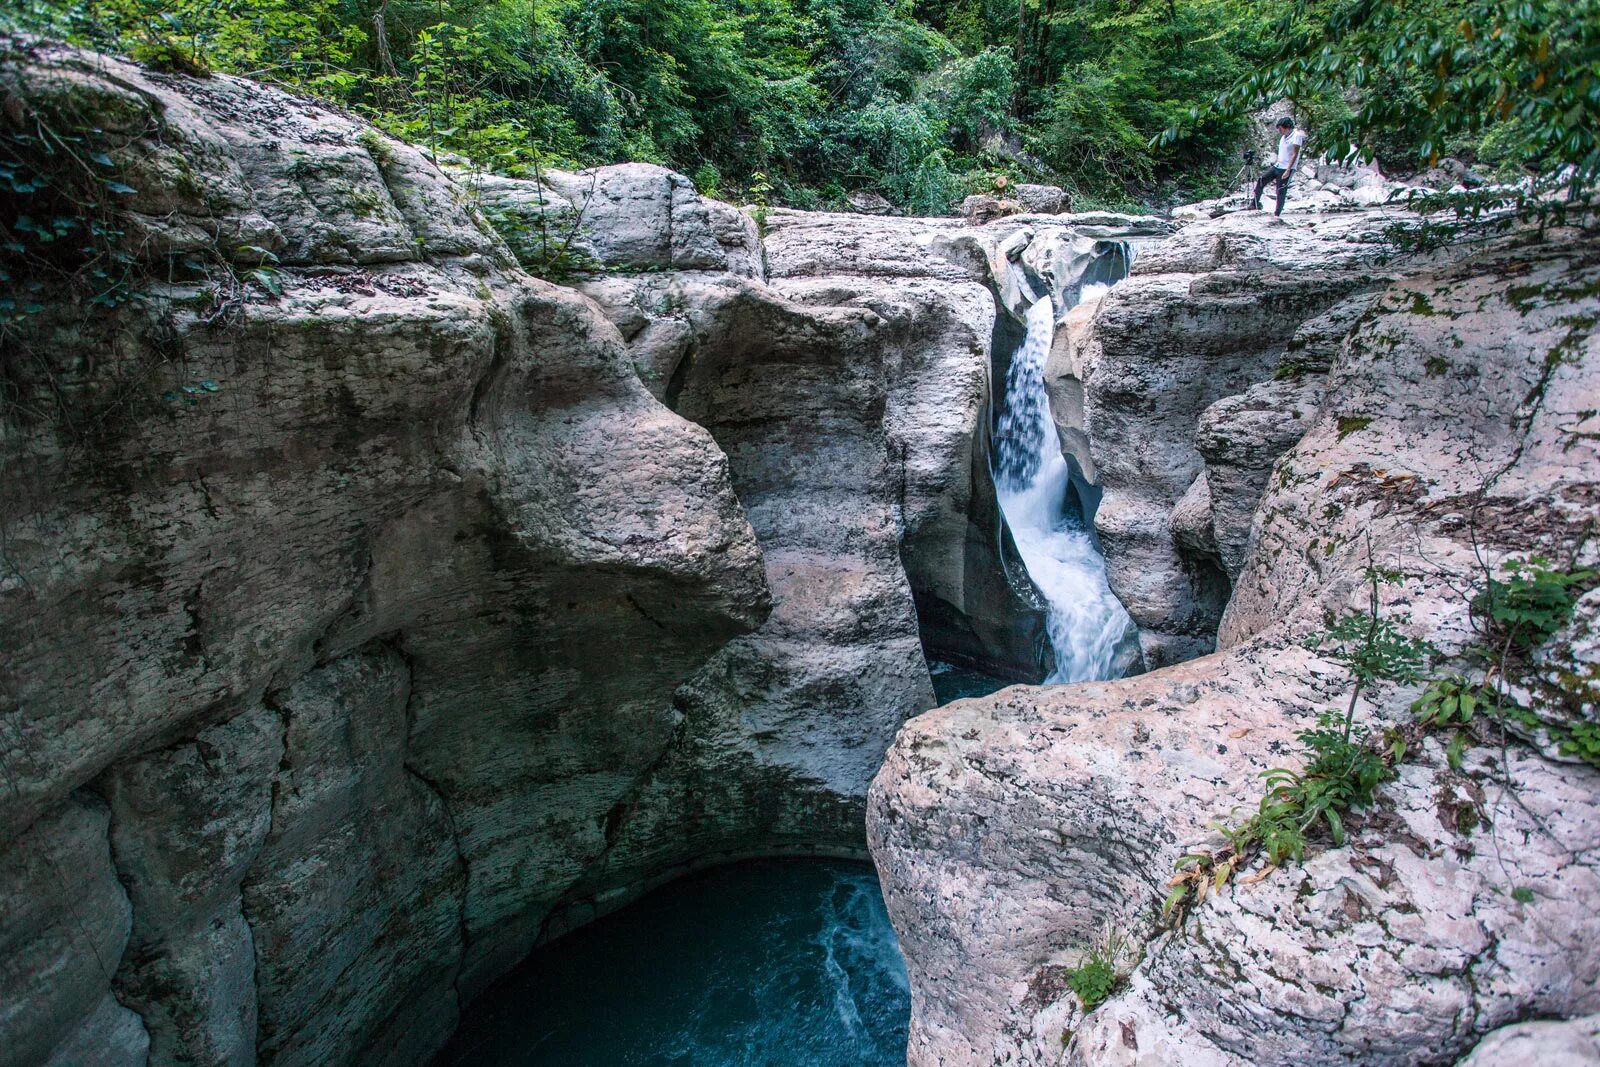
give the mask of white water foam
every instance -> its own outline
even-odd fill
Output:
[[[834,1008],[843,1030],[855,1043],[859,1062],[877,1062],[887,1050],[878,1048],[875,1028],[869,1023],[891,1006],[903,1002],[910,992],[905,964],[878,888],[869,875],[841,875],[819,901],[821,926],[817,940],[824,953],[823,968],[826,981],[832,987]]]
[[[1044,367],[1054,340],[1055,312],[1048,294],[1031,306],[1026,316],[1026,339],[1015,355],[1007,375],[1004,408],[995,433],[995,481],[999,502],[1027,572],[1048,603],[1047,629],[1057,666],[1046,682],[1072,682],[1105,679],[1115,675],[1117,650],[1133,624],[1107,584],[1104,562],[1080,517],[1066,509],[1071,474],[1059,444],[1044,382]],[[1109,286],[1097,282],[1083,287],[1080,300],[1098,299]]]

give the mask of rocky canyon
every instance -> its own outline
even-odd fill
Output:
[[[116,180],[112,227],[126,293],[100,306],[42,280],[5,327],[0,455],[0,1065],[426,1064],[476,997],[533,949],[687,871],[750,856],[871,856],[907,960],[913,1065],[1600,1063],[1600,772],[1560,741],[1600,721],[1600,592],[1586,579],[1515,693],[1531,716],[1462,751],[1423,733],[1345,832],[1162,915],[1176,864],[1262,796],[1262,772],[1296,759],[1296,735],[1348,699],[1371,732],[1410,730],[1424,679],[1378,680],[1357,691],[1319,634],[1368,602],[1448,669],[1465,669],[1479,640],[1473,590],[1511,558],[1538,555],[1576,574],[1600,567],[1600,243],[1559,228],[1433,246],[1369,178],[1331,171],[1298,215],[1180,211],[1169,220],[1102,213],[923,219],[735,207],[701,195],[686,177],[646,163],[508,179],[433,157],[331,106],[240,78],[159,73],[96,54],[30,40],[0,70],[7,129],[60,132]],[[1042,386],[1073,497],[1129,625],[1114,680],[1055,685],[1054,604],[1028,572],[995,484],[1002,391],[1038,300],[1050,301]],[[1110,931],[1123,946],[1110,996],[1087,1006],[1068,979]],[[936,708],[929,660],[1016,683]]]

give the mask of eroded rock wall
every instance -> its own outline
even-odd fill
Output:
[[[1378,238],[1388,221],[1376,213],[1301,219],[1292,225],[1261,213],[1246,213],[1191,225],[1174,237],[1142,247],[1130,277],[1106,294],[1078,346],[1079,353],[1060,373],[1076,368],[1083,385],[1083,434],[1104,494],[1095,518],[1112,588],[1138,624],[1146,663],[1153,668],[1211,651],[1241,551],[1235,529],[1224,530],[1227,558],[1204,531],[1187,531],[1189,507],[1174,512],[1187,493],[1208,491],[1199,481],[1207,462],[1195,436],[1210,405],[1275,378],[1303,325],[1351,297],[1380,285],[1398,270],[1393,249]],[[1206,441],[1214,450],[1224,446],[1215,432]],[[1232,502],[1232,487],[1212,497]],[[1253,512],[1253,498],[1238,505]],[[1295,426],[1291,442],[1305,429]]]
[[[750,214],[700,198],[683,176],[643,164],[545,176],[545,184],[454,171],[330,108],[240,80],[156,74],[107,58],[38,44],[5,67],[6,90],[26,118],[64,129],[97,129],[136,255],[131,300],[87,317],[59,290],[7,337],[6,484],[0,718],[15,801],[0,816],[0,891],[49,922],[0,922],[15,964],[1,973],[0,1054],[81,1062],[224,1063],[414,1063],[444,1040],[464,1003],[539,942],[691,866],[755,852],[861,853],[866,789],[898,727],[933,703],[923,639],[943,626],[953,651],[1025,677],[1044,670],[1042,615],[1018,566],[998,566],[1006,544],[984,464],[997,307],[1018,292],[1006,249],[1028,246],[1027,218],[986,229],[939,221],[772,214],[766,247]],[[567,288],[534,280],[521,265],[562,272]]]
[[[1484,253],[1456,266],[1415,267],[1347,320],[1319,401],[1297,390],[1282,415],[1299,409],[1308,429],[1276,462],[1254,516],[1220,635],[1223,651],[1122,682],[1018,689],[937,709],[906,726],[873,786],[868,827],[913,981],[912,1064],[1397,1064],[1454,1062],[1489,1031],[1525,1018],[1591,1015],[1600,1001],[1600,974],[1592,948],[1600,934],[1600,843],[1594,768],[1512,739],[1502,766],[1497,746],[1476,747],[1457,772],[1434,741],[1404,766],[1339,849],[1320,842],[1304,863],[1215,892],[1175,931],[1154,922],[1178,856],[1218,840],[1209,824],[1246,816],[1261,793],[1260,771],[1297,761],[1295,733],[1350,696],[1347,671],[1304,645],[1333,615],[1362,609],[1371,564],[1404,576],[1384,591],[1382,612],[1455,657],[1474,639],[1467,603],[1483,569],[1515,551],[1593,566],[1598,549],[1590,533],[1600,501],[1592,399],[1600,390],[1600,341],[1593,326],[1600,257],[1592,241],[1563,234]],[[1595,593],[1540,657],[1572,685],[1563,714],[1593,715]],[[1065,977],[1113,927],[1130,938],[1127,989],[1086,1016]],[[1409,721],[1415,685],[1369,689],[1356,715],[1372,728]],[[1171,444],[1146,458],[1171,497],[1199,461]],[[1267,435],[1247,452],[1221,442],[1213,421],[1205,451],[1242,472],[1281,445]],[[1173,280],[1158,272],[1120,296],[1127,317]],[[1238,519],[1196,506],[1207,527],[1236,540]],[[1265,389],[1257,385],[1235,402],[1247,426]],[[1195,351],[1207,352],[1211,335],[1203,321]],[[1118,312],[1114,290],[1096,325]],[[1122,413],[1151,425],[1159,410]],[[1189,352],[1169,333],[1170,354]],[[1197,415],[1206,395],[1184,402]]]
[[[528,278],[461,189],[417,153],[332,110],[255,84],[152,74],[106,58],[41,46],[5,68],[6,93],[28,117],[62,130],[100,126],[140,257],[135,297],[113,313],[86,314],[62,291],[8,335],[0,701],[9,798],[0,819],[5,968],[0,973],[0,1062],[248,1063],[417,1062],[450,1032],[459,1003],[533,945],[551,908],[604,852],[614,811],[631,803],[680,730],[672,692],[734,637],[762,625],[771,605],[760,548],[716,442],[648,394],[613,326],[582,296]],[[271,286],[249,277],[269,250]]]

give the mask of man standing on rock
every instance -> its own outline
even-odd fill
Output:
[[[1250,206],[1252,210],[1260,210],[1262,194],[1268,182],[1276,182],[1276,205],[1275,216],[1281,216],[1292,174],[1298,163],[1307,136],[1304,131],[1296,129],[1294,120],[1287,116],[1281,116],[1276,123],[1280,136],[1276,160],[1258,179]]]

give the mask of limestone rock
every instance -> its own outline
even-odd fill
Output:
[[[246,1065],[255,1063],[257,1014],[253,936],[242,915],[239,889],[271,828],[273,781],[283,754],[282,723],[276,713],[262,706],[201,732],[191,741],[113,766],[102,783],[112,811],[111,839],[119,875],[133,903],[133,937],[117,977],[119,993],[143,1018],[150,1037],[152,1065],[201,1062]]]
[[[1215,526],[1214,505],[1207,471],[1203,470],[1174,506],[1168,520],[1172,538],[1180,549],[1195,556],[1219,558],[1218,536]]]
[[[1595,505],[1600,454],[1564,420],[1598,384],[1600,345],[1582,307],[1600,269],[1591,241],[1494,249],[1460,265],[1431,268],[1386,288],[1340,350],[1309,432],[1277,462],[1221,633],[1222,652],[1121,682],[1007,691],[925,713],[904,728],[870,794],[869,833],[914,987],[911,1064],[1399,1064],[1453,1062],[1493,1029],[1531,1017],[1586,1016],[1600,1007],[1600,963],[1589,948],[1600,935],[1600,828],[1592,805],[1600,774],[1512,743],[1503,769],[1497,744],[1476,746],[1456,772],[1431,740],[1381,789],[1378,806],[1348,823],[1345,848],[1320,839],[1303,863],[1231,885],[1195,907],[1180,930],[1152,924],[1177,857],[1219,840],[1207,824],[1245,815],[1260,797],[1259,771],[1293,762],[1294,733],[1349,697],[1349,674],[1303,644],[1333,614],[1360,609],[1370,559],[1406,575],[1384,591],[1383,613],[1455,657],[1472,638],[1466,594],[1480,574],[1480,553],[1539,552],[1588,566],[1598,551],[1584,536]],[[1064,979],[1109,924],[1133,936],[1126,989],[1086,1016]],[[1408,720],[1416,686],[1369,689],[1356,716],[1374,729]],[[1462,404],[1460,379],[1436,372],[1439,359],[1474,369],[1472,403]],[[1585,616],[1556,646],[1583,641],[1593,621]]]
[[[1057,186],[1021,183],[1012,188],[1012,195],[1028,212],[1049,215],[1058,214],[1071,209],[1071,198],[1063,189]]]
[[[1587,1067],[1600,1062],[1600,1014],[1563,1021],[1538,1021],[1513,1024],[1491,1032],[1466,1057],[1459,1061],[1457,1067],[1495,1067],[1499,1065],[1526,1064],[1542,1067]]]
[[[762,547],[774,609],[761,629],[730,644],[677,694],[684,717],[671,755],[651,774],[612,825],[605,862],[590,875],[601,884],[632,881],[617,872],[689,863],[695,856],[735,851],[754,840],[846,850],[859,846],[859,821],[867,783],[900,722],[933,703],[911,593],[899,551],[902,528],[891,461],[911,450],[928,475],[943,477],[972,438],[976,397],[966,395],[936,453],[891,445],[887,414],[892,375],[903,370],[917,306],[848,298],[835,282],[807,283],[788,289],[807,303],[737,277],[669,274],[607,280],[598,287],[603,306],[647,318],[634,343],[669,405],[709,430],[729,460],[733,482]],[[984,368],[968,322],[967,344],[947,355],[965,359],[966,394],[975,394]],[[910,488],[898,499],[934,509],[958,487],[938,483]],[[944,313],[983,320],[980,293],[967,292],[964,305]],[[923,303],[944,310],[944,295],[922,290]],[[881,312],[901,319],[893,336]]]
[[[418,1062],[432,1053],[467,997],[532,946],[552,906],[605,850],[608,820],[671,745],[680,716],[671,693],[732,637],[759,626],[770,606],[761,552],[712,436],[661,406],[640,383],[619,336],[589,300],[525,276],[465,193],[423,156],[339,112],[242,80],[153,74],[112,59],[41,45],[3,74],[22,99],[67,128],[87,101],[129,127],[109,156],[139,190],[128,223],[151,254],[202,248],[208,276],[168,281],[165,268],[120,309],[86,320],[57,293],[17,338],[41,356],[12,384],[37,419],[5,426],[6,573],[0,580],[0,734],[15,793],[0,815],[0,860],[31,904],[0,910],[0,932],[27,993],[4,992],[5,1051],[35,1063],[88,1028],[145,1042],[145,1028],[107,990],[148,1016],[153,1061]],[[80,952],[64,964],[49,921],[64,894],[36,881],[47,857],[76,871],[99,961]],[[664,245],[674,258],[705,264],[719,213],[680,197]],[[73,790],[104,786],[134,914],[105,857],[106,815],[87,829]],[[244,241],[277,251],[272,287],[238,280],[262,260]],[[187,167],[201,187],[192,197],[171,177]]]
[[[1232,580],[1238,577],[1247,556],[1253,515],[1268,483],[1278,457],[1295,445],[1309,428],[1319,412],[1325,388],[1319,375],[1308,378],[1273,380],[1255,384],[1242,393],[1216,401],[1201,413],[1194,441],[1206,465],[1196,482],[1206,484],[1203,523],[1212,531],[1209,548],[1196,545],[1187,546],[1195,553],[1212,555]],[[1175,508],[1172,526],[1177,530],[1179,521]]]
[[[963,217],[976,224],[983,224],[1005,216],[1021,214],[1028,208],[1018,200],[981,194],[975,194],[964,198],[959,207],[959,212]]]
[[[90,1014],[46,1059],[39,1061],[43,1067],[143,1067],[146,1063],[150,1043],[139,1016],[121,1005],[112,994],[107,993]]]
[[[1129,279],[1113,288],[1100,304],[1075,356],[1084,392],[1082,426],[1105,495],[1095,517],[1113,589],[1140,626],[1146,660],[1153,666],[1209,650],[1248,536],[1249,518],[1274,457],[1295,441],[1306,424],[1273,405],[1286,403],[1303,414],[1316,404],[1316,393],[1263,384],[1264,394],[1215,408],[1216,426],[1204,431],[1201,416],[1216,402],[1271,380],[1279,368],[1328,343],[1320,337],[1349,326],[1364,305],[1352,298],[1377,286],[1388,276],[1378,265],[1381,247],[1369,242],[1381,219],[1345,220],[1309,234],[1257,216],[1235,216],[1194,226],[1140,251]],[[1220,424],[1248,409],[1258,409],[1261,428],[1238,430],[1243,452],[1226,461],[1240,470],[1221,470],[1209,484],[1218,553],[1188,550],[1173,539],[1172,511],[1202,471],[1207,447],[1222,461],[1233,438]],[[1271,440],[1243,445],[1265,432]]]
[[[762,270],[759,238],[754,220],[735,207],[700,197],[689,178],[655,165],[631,163],[575,173],[545,172],[545,182],[558,198],[570,204],[572,248],[581,258],[574,266],[581,269],[591,264],[604,269],[636,270],[657,269],[728,271],[748,277],[760,277]],[[492,197],[508,211],[541,215],[549,194],[535,183],[502,178],[489,180]],[[527,249],[531,236],[522,242]]]
[[[244,1067],[257,1063],[258,1018],[255,956],[251,929],[244,916],[236,890],[232,900],[203,919],[153,945],[133,944],[125,956],[117,978],[117,994],[135,1011],[149,1037],[148,1059],[141,1055],[137,1062],[154,1066],[205,1063]]]
[[[112,809],[112,842],[120,877],[134,905],[134,938],[152,943],[201,919],[234,898],[240,882],[266,837],[272,820],[272,779],[282,756],[282,727],[278,715],[263,706],[200,732],[193,740],[115,765],[107,774],[103,788]]]
[[[850,192],[846,196],[846,200],[852,210],[858,213],[872,215],[887,215],[893,213],[894,205],[881,195],[868,191],[859,190]]]
[[[259,1002],[259,1048],[262,1061],[279,1064],[411,1061],[419,1050],[440,1046],[457,1021],[454,982],[462,954],[464,871],[455,846],[453,824],[438,795],[406,768],[408,671],[394,651],[378,649],[342,658],[315,670],[272,698],[284,719],[284,762],[274,781],[271,834],[243,886],[244,914],[258,950],[255,981]]]
[[[103,803],[77,794],[39,820],[0,855],[0,1043],[0,1063],[7,1067],[28,1067],[53,1060],[58,1063],[142,1064],[149,1043],[138,1017],[116,1002],[110,990],[111,980],[129,934],[131,909],[112,865],[107,838],[109,815]]]

